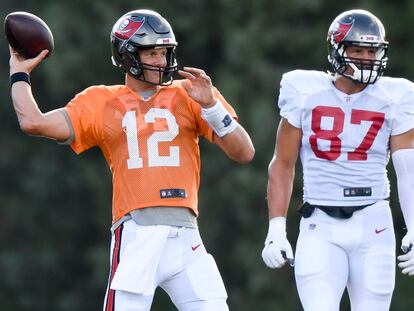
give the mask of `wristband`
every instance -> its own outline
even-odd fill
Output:
[[[238,125],[238,122],[232,118],[228,111],[224,108],[223,104],[217,99],[215,106],[208,108],[201,108],[201,116],[209,125],[220,138],[230,133],[236,129]]]
[[[10,86],[11,86],[16,82],[22,81],[27,83],[27,84],[31,85],[30,79],[30,75],[28,73],[22,72],[15,72],[17,73],[13,73],[10,77]]]

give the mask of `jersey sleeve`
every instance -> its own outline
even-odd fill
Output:
[[[279,95],[278,106],[280,110],[280,114],[283,118],[287,119],[289,123],[295,127],[300,128],[301,126],[300,98],[300,94],[294,86],[294,81],[293,81],[295,77],[294,72],[290,72],[283,75],[280,85],[280,90]]]
[[[393,119],[392,126],[392,130],[391,135],[398,135],[403,133],[413,128],[414,128],[414,84],[410,83],[411,82],[406,81],[406,89],[403,95],[399,101],[394,107]]]
[[[93,87],[85,90],[74,97],[67,105],[64,109],[68,115],[74,131],[74,140],[70,145],[73,150],[78,154],[97,145],[99,141],[99,132],[97,124],[98,117],[97,116],[97,106],[99,106],[99,99],[97,95],[97,91]]]
[[[209,127],[207,123],[201,116],[201,106],[197,103],[194,102],[193,109],[195,110],[195,114],[198,126],[198,130],[199,134],[203,136],[208,140],[213,143],[213,130]],[[238,117],[234,109],[227,101],[224,97],[218,90],[219,89],[214,88],[213,93],[214,91],[214,96],[219,100],[221,101],[225,108],[235,120],[238,120]]]

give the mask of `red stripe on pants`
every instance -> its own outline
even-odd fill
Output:
[[[118,265],[119,263],[120,255],[121,243],[123,224],[121,224],[115,231],[114,233],[115,237],[115,242],[112,257],[111,269],[109,281],[108,286],[108,291],[107,295],[105,311],[114,311],[115,303],[115,290],[110,289],[110,286]]]

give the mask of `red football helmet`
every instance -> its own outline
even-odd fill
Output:
[[[115,66],[119,67],[125,72],[136,79],[149,83],[153,83],[146,80],[142,70],[158,71],[160,77],[158,85],[167,85],[172,83],[173,78],[173,74],[177,69],[177,64],[175,56],[175,48],[177,45],[173,31],[168,21],[155,11],[142,9],[129,12],[122,16],[114,25],[111,33],[112,61]],[[138,51],[141,48],[157,48],[160,47],[167,47],[167,53],[166,57],[167,63],[166,67],[153,66],[141,62]]]

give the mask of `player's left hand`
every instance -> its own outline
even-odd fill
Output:
[[[181,84],[191,98],[200,104],[204,108],[208,108],[214,106],[217,100],[214,98],[213,91],[212,83],[210,77],[201,69],[189,67],[184,67],[183,70],[179,70],[178,74],[187,80],[182,80]]]
[[[414,275],[414,252],[413,248],[414,240],[414,235],[410,234],[410,232],[408,232],[404,237],[402,241],[401,248],[405,254],[397,257],[400,262],[398,265],[402,270],[403,275],[404,274],[408,274],[410,276]]]

